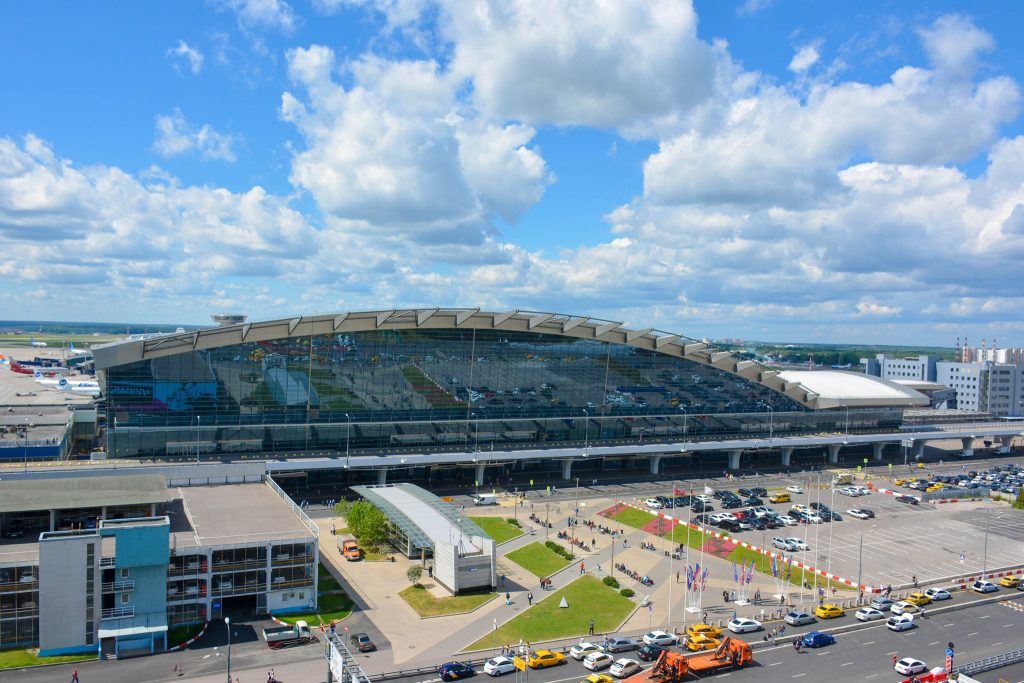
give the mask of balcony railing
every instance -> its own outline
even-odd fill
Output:
[[[101,584],[101,592],[106,593],[134,590],[134,580],[118,580],[120,581],[109,582]]]
[[[101,613],[101,619],[107,619],[133,617],[134,615],[134,606],[122,606],[113,608],[103,609]]]
[[[116,567],[116,558],[112,557],[104,557],[99,560],[99,565],[101,568],[112,567]]]
[[[214,562],[212,566],[214,573],[220,572],[249,570],[258,569],[262,569],[266,567],[266,560],[255,559],[255,560],[232,562]]]
[[[205,563],[179,567],[170,565],[168,569],[168,576],[176,576],[176,577],[193,575],[206,574],[209,566]]]
[[[38,582],[33,575],[29,581],[21,581],[4,583],[0,584],[0,592],[6,593],[10,592],[33,591],[38,589]]]

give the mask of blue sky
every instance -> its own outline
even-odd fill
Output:
[[[205,2],[90,3],[5,3],[0,10],[0,71],[6,103],[0,110],[0,318],[203,323],[211,312],[230,309],[261,320],[307,313],[417,306],[473,306],[586,314],[696,336],[831,342],[952,344],[958,335],[1023,346],[1024,148],[1021,84],[1024,74],[1021,3],[741,1],[489,2],[482,0],[212,0]]]

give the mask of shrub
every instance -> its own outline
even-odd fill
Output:
[[[614,577],[610,576],[605,576],[602,580],[604,584],[615,589],[619,588],[620,584]]]
[[[420,579],[422,575],[422,569],[419,565],[414,565],[409,568],[406,573],[408,579],[411,583],[416,584]]]
[[[509,524],[514,526],[518,528],[522,528],[520,523],[519,523],[517,519],[513,518],[509,518],[505,520]]]
[[[627,598],[632,598],[635,594],[635,590],[628,588],[624,588],[619,591],[620,595]]]
[[[567,560],[573,560],[574,556],[567,550],[556,542],[550,540],[545,542],[546,547]]]

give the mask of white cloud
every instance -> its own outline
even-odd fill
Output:
[[[979,55],[994,50],[995,42],[990,34],[976,26],[969,18],[956,14],[941,16],[930,26],[918,30],[924,48],[932,63],[938,70],[962,78],[971,76],[976,68]]]
[[[487,117],[499,120],[518,120],[531,124],[580,125],[619,129],[631,135],[649,135],[652,130],[675,127],[681,115],[705,101],[712,93],[717,67],[714,49],[696,37],[696,16],[690,3],[668,0],[596,3],[585,0],[546,3],[476,0],[465,2],[451,1],[446,6],[443,30],[454,45],[453,71],[458,77],[472,80],[474,102]]]
[[[737,13],[742,16],[755,14],[771,6],[774,2],[774,0],[745,0],[737,7]]]
[[[168,158],[194,152],[203,159],[236,162],[236,155],[233,148],[239,141],[236,136],[217,132],[208,123],[198,127],[190,126],[180,110],[176,109],[169,115],[158,115],[155,120],[156,136],[152,148],[162,156]]]
[[[331,79],[335,64],[334,52],[321,45],[289,52],[289,73],[302,94],[285,93],[282,99],[282,118],[295,123],[306,139],[306,148],[294,155],[291,182],[311,193],[325,213],[360,231],[403,236],[416,242],[436,245],[482,244],[496,215],[510,222],[540,198],[546,184],[552,180],[540,155],[528,146],[535,132],[528,126],[483,124],[469,113],[462,115],[457,97],[457,81],[431,61],[388,61],[368,56],[346,66],[352,86],[346,88]]]
[[[819,61],[820,56],[818,51],[814,45],[808,45],[801,48],[793,57],[788,66],[789,70],[799,74],[806,72],[812,66]]]
[[[204,57],[200,50],[187,44],[184,40],[179,40],[178,45],[167,50],[167,55],[173,57],[183,57],[187,62],[190,69],[193,74],[199,74],[203,68]],[[177,62],[174,68],[178,68]]]
[[[239,27],[246,31],[270,29],[276,29],[288,33],[294,30],[298,20],[291,6],[283,0],[213,0],[218,6],[235,14]]]

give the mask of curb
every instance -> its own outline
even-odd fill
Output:
[[[205,634],[210,622],[207,620],[204,624],[202,629],[197,635],[185,642],[168,649],[167,652],[171,652],[181,650],[183,650],[195,642]]]

